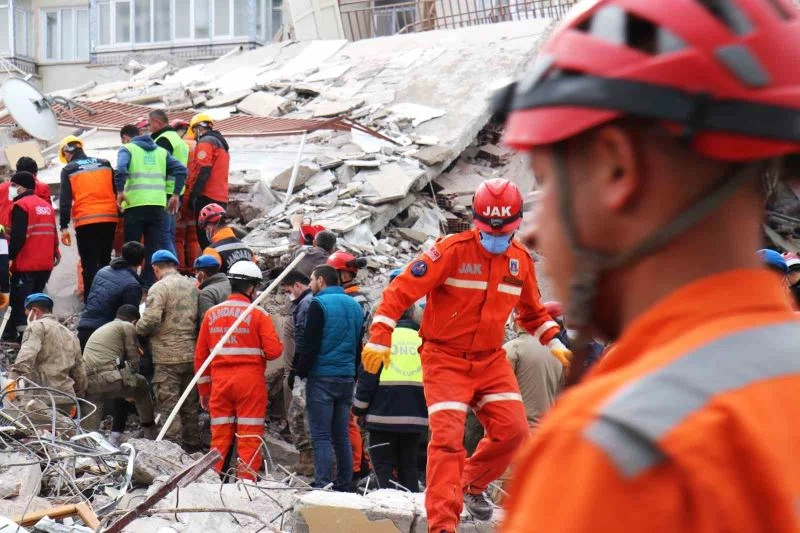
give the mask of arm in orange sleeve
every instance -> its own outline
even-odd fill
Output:
[[[216,258],[220,265],[224,264],[223,263],[221,255],[220,255],[216,249],[210,246],[202,250],[201,256],[202,255],[209,255],[215,258]]]
[[[669,462],[665,461],[630,479],[624,478],[602,450],[582,436],[581,427],[537,434],[518,461],[506,511],[506,519],[500,531],[504,533],[517,533],[537,531],[567,533],[607,533],[645,531],[649,533],[669,533],[681,531],[692,531],[686,513],[691,511],[691,506],[687,506],[688,492],[680,483],[681,478]]]
[[[258,333],[261,342],[261,346],[267,360],[273,360],[280,357],[283,350],[283,346],[278,336],[271,318],[267,312],[257,306],[253,313],[259,313],[258,320]]]
[[[519,301],[516,308],[518,312],[517,323],[533,336],[538,339],[541,344],[546,346],[560,331],[559,326],[547,312],[540,300],[540,293],[533,260],[528,256],[528,267]]]
[[[194,369],[195,373],[197,372],[210,354],[210,349],[208,344],[209,340],[208,335],[209,323],[208,316],[205,316],[202,321],[195,350]],[[198,381],[198,392],[200,396],[209,396],[211,392],[211,384],[210,367],[208,367]]]
[[[370,329],[370,336],[369,343],[385,347],[391,347],[391,337],[397,321],[410,306],[437,286],[443,283],[449,274],[453,248],[442,246],[445,241],[439,241],[429,250],[407,265],[402,273],[393,280],[383,292],[381,301],[375,312]]]

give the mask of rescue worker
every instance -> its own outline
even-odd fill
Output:
[[[220,262],[216,257],[209,255],[201,255],[194,263],[194,267],[197,272],[196,278],[198,285],[199,292],[198,297],[198,326],[209,309],[227,300],[231,293],[231,287],[229,279],[225,274],[220,272]]]
[[[170,124],[166,112],[160,109],[154,109],[148,113],[148,128],[150,132],[150,136],[157,145],[164,149],[184,166],[188,167],[189,153],[189,146]],[[176,242],[176,220],[178,212],[174,213],[166,211],[162,228],[162,247],[169,250],[177,255]],[[165,188],[167,203],[175,190],[175,183],[168,181]],[[179,197],[185,192],[185,186],[178,191]]]
[[[311,280],[298,270],[293,270],[286,275],[281,283],[281,287],[287,296],[291,298],[289,309],[289,317],[284,323],[284,348],[285,366],[288,370],[287,380],[284,387],[289,393],[288,401],[284,400],[287,406],[287,415],[288,427],[294,444],[299,454],[298,462],[293,469],[299,475],[314,476],[314,468],[312,451],[309,435],[307,418],[305,414],[306,408],[306,381],[295,377],[295,365],[303,348],[306,317],[313,295],[309,285]],[[286,353],[286,344],[291,344],[291,352]]]
[[[592,370],[548,412],[523,455],[518,459],[503,531],[616,532],[795,532],[800,530],[800,455],[796,452],[800,436],[800,326],[774,273],[765,270],[754,252],[761,242],[767,176],[782,175],[799,149],[797,124],[800,119],[800,72],[794,67],[800,50],[800,14],[790,1],[654,2],[650,0],[597,0],[586,2],[559,26],[544,47],[531,74],[496,100],[506,115],[505,143],[528,154],[542,194],[537,205],[537,230],[530,235],[545,256],[556,294],[566,297],[568,323],[588,339],[593,332],[614,344]],[[580,370],[578,352],[571,366]]]
[[[87,156],[84,151],[82,140],[70,135],[61,140],[59,150],[59,159],[65,166],[61,172],[61,186],[59,195],[61,243],[66,246],[71,246],[72,240],[69,230],[69,222],[73,223],[82,270],[84,304],[88,297],[94,277],[99,269],[109,264],[116,228],[119,218],[113,179],[113,170],[109,161]]]
[[[357,258],[348,252],[336,251],[327,258],[326,263],[337,270],[341,284],[346,294],[354,298],[362,310],[364,319],[361,338],[365,340],[367,330],[371,321],[372,305],[368,297],[356,282],[356,278],[359,268],[366,267],[366,260],[362,258]],[[366,477],[369,473],[369,462],[367,453],[364,449],[364,438],[354,415],[350,417],[348,432],[353,453],[354,480]],[[360,364],[360,360],[357,360],[356,369]]]
[[[145,310],[136,325],[137,334],[149,339],[154,367],[153,385],[160,422],[164,423],[193,377],[193,355],[197,332],[197,305],[198,291],[191,279],[180,275],[177,271],[178,260],[169,250],[158,250],[152,257],[152,263],[157,281],[147,293]],[[191,453],[200,449],[197,391],[193,390],[179,410],[180,415],[167,430],[165,438],[182,445],[187,452]]]
[[[421,361],[418,349],[422,342],[418,333],[419,323],[414,320],[413,306],[404,312],[392,334],[392,349],[390,366],[381,365],[378,374],[368,373],[361,369],[352,411],[355,416],[364,418],[361,425],[369,431],[370,454],[374,471],[377,477],[379,488],[397,488],[390,483],[395,465],[397,473],[396,482],[411,492],[420,492],[417,467],[420,437],[428,431],[428,415],[424,396]]]
[[[62,325],[52,313],[54,301],[44,293],[32,293],[24,300],[24,307],[29,325],[24,334],[18,355],[9,370],[9,379],[14,380],[24,377],[40,386],[52,388],[71,396],[82,397],[87,387],[86,372],[77,339],[66,327]],[[70,412],[76,405],[65,396],[54,395],[54,401],[64,412]]]
[[[125,303],[118,309],[114,320],[102,326],[91,335],[83,351],[83,358],[86,369],[88,383],[85,398],[98,406],[98,410],[91,416],[83,420],[82,427],[87,431],[95,431],[99,429],[103,401],[133,398],[136,406],[145,438],[155,438],[154,410],[150,394],[150,386],[145,377],[138,373],[141,351],[137,338],[135,324],[140,317],[138,307]],[[108,441],[117,446],[122,436],[121,431],[112,431]]]
[[[303,259],[294,267],[308,278],[315,267],[326,262],[331,253],[335,252],[336,244],[336,234],[323,228],[319,231],[315,232],[311,243],[300,246],[294,253],[292,259],[296,258],[301,252],[306,254]],[[292,232],[290,235],[290,241],[294,241],[295,236],[299,244],[301,238],[306,243],[306,239],[303,233],[303,214],[297,214],[292,216],[290,221],[292,225]],[[320,225],[315,227],[322,228]]]
[[[4,334],[5,338],[18,338],[26,328],[24,308],[24,301],[30,294],[43,292],[53,269],[60,260],[54,212],[51,204],[35,194],[35,178],[29,172],[19,171],[12,176],[10,191],[15,196],[11,216],[12,225],[9,246],[10,270],[11,274],[10,287],[11,317]]]
[[[202,408],[211,414],[212,445],[223,456],[214,467],[220,473],[235,439],[238,452],[237,475],[238,479],[255,480],[262,461],[260,448],[264,431],[264,416],[267,406],[267,390],[265,378],[266,361],[278,358],[283,350],[270,316],[263,308],[256,306],[239,326],[206,370],[198,383]],[[195,372],[199,369],[226,332],[252,301],[263,275],[255,263],[245,261],[235,264],[227,274],[233,291],[226,301],[210,309],[203,318],[196,348],[194,362]]]
[[[473,200],[474,229],[443,238],[411,264],[385,289],[371,326],[369,343],[363,349],[362,360],[365,371],[373,373],[391,361],[391,335],[400,316],[423,295],[428,295],[420,332],[423,343],[420,349],[431,436],[428,452],[426,504],[430,532],[455,532],[463,501],[476,519],[487,520],[493,509],[482,493],[488,485],[503,473],[528,433],[524,408],[515,377],[502,349],[506,321],[513,308],[518,309],[520,326],[529,332],[566,366],[571,354],[556,337],[560,330],[540,302],[533,260],[527,250],[513,237],[522,220],[523,197],[516,185],[505,179],[491,179],[479,185]],[[465,462],[463,443],[466,412],[473,408],[487,433],[472,457]]]
[[[175,236],[177,255],[180,262],[180,272],[185,275],[191,273],[193,263],[201,253],[197,237],[197,230],[196,219],[189,203],[189,196],[185,186],[176,224]],[[193,171],[194,153],[196,144],[195,140],[188,135],[189,122],[179,119],[175,119],[170,124],[187,145],[189,150],[189,160],[187,166],[187,175],[191,175]]]
[[[243,243],[235,234],[232,228],[228,226],[225,208],[217,204],[209,204],[202,209],[198,217],[198,228],[203,230],[210,240],[210,244],[203,250],[203,255],[210,255],[218,259],[221,265],[220,271],[224,274],[228,272],[232,265],[239,261],[253,261],[254,256],[252,250]]]
[[[115,184],[118,206],[123,210],[124,234],[125,241],[140,241],[143,237],[147,253],[146,257],[148,261],[142,276],[144,282],[147,287],[153,283],[153,273],[149,261],[152,254],[161,247],[162,234],[165,212],[177,213],[180,201],[178,193],[173,192],[167,202],[165,198],[165,189],[181,191],[186,178],[186,167],[161,147],[157,146],[149,136],[139,134],[139,129],[130,124],[122,128],[120,133],[123,145],[119,150],[115,175]]]
[[[192,164],[192,172],[187,183],[187,191],[189,195],[189,203],[198,222],[197,235],[201,249],[207,248],[211,242],[210,238],[199,223],[199,217],[203,209],[210,204],[219,204],[223,209],[227,207],[228,197],[229,147],[227,142],[220,132],[213,129],[214,121],[210,116],[204,113],[200,113],[191,118],[189,128],[191,135],[195,138],[197,143]]]

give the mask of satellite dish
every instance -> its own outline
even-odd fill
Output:
[[[50,100],[45,96],[34,86],[20,78],[9,78],[3,82],[1,90],[4,105],[18,126],[35,138],[46,141],[52,141],[58,137],[58,124],[56,116],[51,107]]]

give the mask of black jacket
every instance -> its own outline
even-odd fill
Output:
[[[109,322],[113,321],[120,306],[124,304],[130,304],[139,307],[143,291],[140,278],[132,271],[129,264],[123,259],[119,258],[112,261],[109,266],[104,267],[98,271],[92,283],[85,307],[80,317],[77,329],[94,330]]]

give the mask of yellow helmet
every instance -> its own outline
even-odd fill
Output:
[[[59,150],[59,159],[64,165],[68,162],[65,156],[64,150],[66,146],[72,143],[77,143],[80,148],[83,148],[82,140],[77,137],[73,135],[69,135],[60,141]]]
[[[214,119],[209,115],[205,113],[200,113],[193,116],[189,124],[189,131],[193,131],[193,128],[197,125],[202,123],[206,123],[210,126],[214,126]]]

